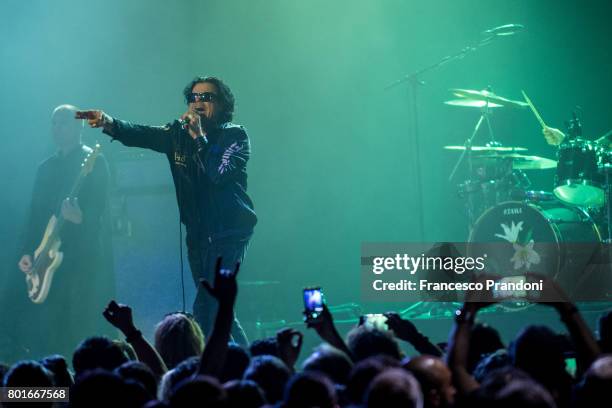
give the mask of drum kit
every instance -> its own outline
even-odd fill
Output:
[[[464,199],[470,230],[468,243],[505,243],[509,247],[497,254],[499,264],[511,271],[505,275],[521,275],[516,263],[517,242],[536,251],[532,261],[540,259],[545,247],[555,249],[554,254],[548,253],[546,266],[542,265],[540,272],[557,278],[561,272],[566,274],[565,287],[574,285],[578,276],[564,272],[563,268],[583,269],[591,260],[583,258],[577,267],[575,249],[586,242],[593,248],[609,247],[612,236],[611,230],[612,222],[611,212],[612,154],[606,137],[592,141],[582,137],[580,124],[576,117],[569,122],[568,135],[558,147],[556,160],[527,154],[527,148],[516,146],[504,146],[493,137],[489,114],[492,109],[531,108],[542,127],[547,127],[531,101],[523,91],[525,101],[512,100],[495,94],[489,90],[450,89],[455,98],[444,103],[456,107],[477,108],[481,110],[481,115],[472,133],[463,145],[443,146],[447,149],[461,154],[449,178],[451,182],[461,163],[467,162],[468,178],[457,185],[459,196]],[[527,173],[541,171],[546,169],[556,169],[552,191],[530,191],[531,183]],[[484,122],[488,127],[489,139],[486,143],[472,144],[474,138]],[[539,272],[533,263],[526,265],[534,272]],[[605,298],[609,296],[606,288]]]

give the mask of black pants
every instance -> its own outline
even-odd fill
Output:
[[[213,328],[218,306],[217,301],[200,285],[200,279],[205,279],[213,285],[217,257],[222,257],[222,268],[234,270],[236,263],[244,260],[248,246],[250,237],[238,239],[227,240],[209,243],[208,241],[202,242],[197,245],[188,245],[188,257],[192,274],[197,291],[196,297],[193,306],[194,319],[200,324],[205,336],[209,336]],[[248,341],[244,331],[236,317],[234,317],[231,334],[235,342],[248,348]]]

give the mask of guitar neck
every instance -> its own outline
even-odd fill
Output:
[[[77,196],[82,188],[83,184],[88,172],[86,172],[84,167],[82,167],[74,183],[73,184],[68,197],[72,198]],[[51,237],[55,238],[59,235],[64,225],[66,220],[62,214],[61,207],[62,203],[60,203],[60,208],[57,210],[55,215],[57,220],[56,224]]]

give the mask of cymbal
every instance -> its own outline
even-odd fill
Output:
[[[471,149],[472,151],[481,152],[507,152],[522,151],[526,151],[527,149],[523,147],[501,146],[472,146]],[[444,147],[444,149],[451,150],[466,150],[467,148],[462,145],[449,145]]]
[[[520,170],[538,170],[556,168],[557,166],[557,161],[550,159],[537,156],[525,156],[513,158],[513,168]]]
[[[526,107],[529,105],[526,103],[521,101],[511,100],[495,94],[492,92],[485,90],[478,91],[476,90],[462,89],[454,88],[450,90],[455,96],[472,100],[476,100],[481,101],[498,104],[505,106],[520,107]]]
[[[487,105],[486,101],[467,99],[458,99],[445,101],[444,104],[451,105],[451,106],[470,107],[481,108]],[[502,107],[503,105],[498,104],[490,102],[488,104],[488,108],[493,108]]]
[[[605,144],[609,144],[612,143],[612,129],[605,134],[599,138],[595,140],[595,143]]]
[[[488,158],[511,159],[513,169],[522,170],[538,170],[556,168],[557,166],[557,161],[537,156],[529,156],[516,153],[505,154],[495,154],[480,156],[478,158]]]

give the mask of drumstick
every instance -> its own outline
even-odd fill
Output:
[[[545,123],[537,110],[530,99],[527,95],[522,89],[521,91],[525,100],[536,117],[542,127],[543,128],[547,128],[547,125]]]
[[[607,139],[611,136],[612,136],[612,129],[605,134],[599,138],[595,140],[595,143],[600,143]]]

